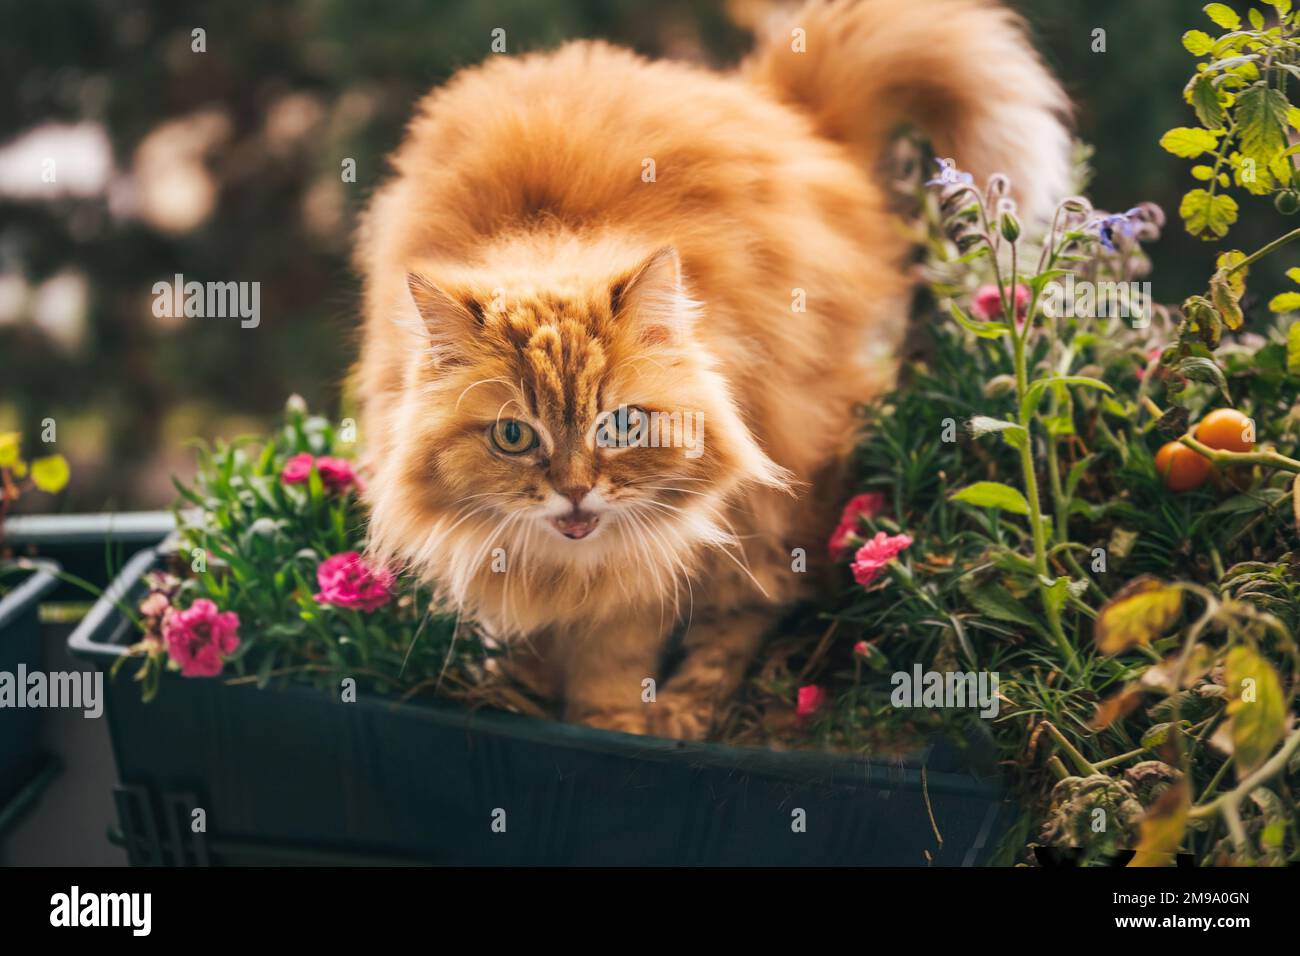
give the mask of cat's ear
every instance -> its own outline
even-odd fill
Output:
[[[407,273],[407,287],[428,335],[435,358],[440,364],[463,361],[467,348],[477,337],[484,323],[483,305],[470,293],[450,291],[430,281],[419,273]]]
[[[665,246],[655,252],[636,267],[614,280],[610,289],[610,308],[616,321],[635,323],[643,340],[650,342],[665,342],[679,339],[687,331],[694,320],[698,305],[687,296],[683,285],[680,259],[674,247]]]

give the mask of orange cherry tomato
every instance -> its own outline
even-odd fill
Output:
[[[1197,452],[1177,441],[1172,441],[1161,447],[1155,457],[1156,470],[1169,490],[1177,492],[1189,491],[1198,487],[1206,481],[1212,469],[1211,463]]]
[[[1254,424],[1251,419],[1234,409],[1225,408],[1213,411],[1204,417],[1196,428],[1195,437],[1204,444],[1217,450],[1237,452],[1247,452],[1253,449]]]

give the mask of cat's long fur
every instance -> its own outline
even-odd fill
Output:
[[[552,53],[493,57],[426,96],[363,223],[357,257],[365,278],[365,339],[355,379],[368,458],[373,553],[425,574],[488,629],[513,638],[515,661],[536,687],[563,699],[568,718],[620,729],[695,737],[705,734],[782,606],[799,597],[809,576],[792,570],[794,548],[820,557],[839,494],[838,470],[853,427],[852,408],[887,382],[899,302],[907,295],[903,242],[871,169],[888,136],[904,122],[922,125],[940,151],[979,176],[1002,170],[1014,177],[1025,214],[1040,210],[1067,182],[1066,100],[1008,11],[983,0],[812,2],[780,22],[736,73],[721,74],[677,62],[653,62],[600,42],[573,42]],[[703,455],[691,458],[680,448],[595,448],[597,416],[622,404],[704,417]],[[648,704],[642,692],[675,625],[686,621],[685,659]],[[488,435],[504,419],[533,427],[540,445],[521,457],[503,453]],[[591,525],[593,533],[573,541],[557,529]],[[798,28],[805,53],[791,48]]]

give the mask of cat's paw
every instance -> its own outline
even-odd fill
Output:
[[[675,694],[662,695],[651,705],[649,719],[649,732],[658,736],[694,741],[705,739],[712,731],[716,713],[714,702],[709,698]]]
[[[567,719],[571,722],[581,723],[589,726],[628,733],[644,735],[650,732],[647,725],[647,719],[643,709],[630,710],[624,709],[594,709],[571,710]]]

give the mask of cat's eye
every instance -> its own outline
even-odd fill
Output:
[[[536,432],[529,424],[513,419],[503,419],[494,423],[489,430],[489,436],[494,446],[505,454],[518,455],[528,452],[538,445],[538,437]]]
[[[601,418],[597,426],[596,439],[596,447],[623,448],[643,443],[650,420],[649,414],[643,409],[637,406],[621,406],[606,413]]]

